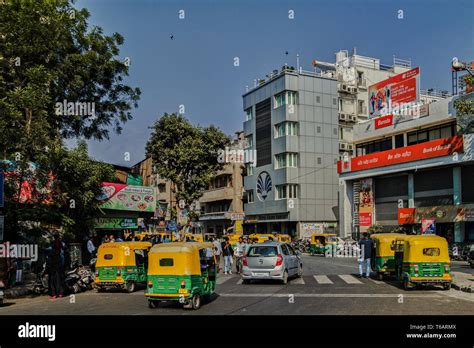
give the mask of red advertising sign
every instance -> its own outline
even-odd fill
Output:
[[[375,129],[377,129],[387,127],[393,125],[393,114],[388,115],[379,117],[374,120],[375,125]]]
[[[362,227],[368,227],[372,225],[372,213],[370,212],[362,212],[364,213],[359,213],[359,226]]]
[[[369,118],[371,118],[390,113],[392,108],[397,104],[399,105],[416,101],[419,97],[418,88],[419,67],[413,69],[394,76],[390,78],[370,86],[368,87]]]
[[[410,224],[414,224],[415,222],[415,208],[399,208],[398,211],[398,223],[399,225]]]
[[[449,155],[453,153],[462,151],[463,147],[463,136],[453,136],[455,137],[439,139],[405,147],[375,153],[363,156],[355,157],[351,159],[351,166],[350,171],[357,171],[403,163],[424,159]]]

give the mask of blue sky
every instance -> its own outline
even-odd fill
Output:
[[[391,64],[393,56],[412,59],[412,66],[421,66],[421,89],[432,88],[451,91],[450,63],[453,56],[465,61],[474,59],[474,2],[470,0],[443,1],[439,0],[400,1],[390,0],[314,0],[310,1],[246,0],[194,0],[182,1],[160,0],[80,0],[75,4],[77,8],[87,7],[91,13],[90,24],[102,27],[107,35],[117,31],[126,38],[119,57],[131,59],[130,76],[127,81],[132,86],[141,87],[142,94],[138,109],[133,110],[134,119],[126,123],[122,135],[112,134],[109,141],[89,142],[90,154],[98,160],[129,166],[141,161],[145,155],[145,145],[150,133],[149,127],[165,112],[176,112],[182,103],[185,107],[185,115],[192,123],[204,125],[214,124],[230,135],[241,129],[244,118],[241,96],[257,77],[262,78],[274,69],[278,69],[286,63],[296,66],[296,53],[300,54],[300,64],[307,70],[311,70],[312,59],[334,61],[334,53],[342,49],[350,50],[356,46],[358,54],[380,58],[382,63]],[[185,10],[185,19],[178,19],[180,9]],[[404,19],[397,18],[399,9],[404,10]],[[234,67],[234,57],[239,57],[240,67]],[[287,13],[294,9],[295,18],[290,20]],[[130,152],[130,161],[123,160],[126,152]]]

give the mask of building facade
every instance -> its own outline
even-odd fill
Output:
[[[268,232],[288,233],[294,236],[305,237],[314,232],[331,231],[336,228],[338,183],[336,169],[336,164],[339,152],[338,131],[338,96],[336,79],[324,73],[298,71],[284,67],[281,72],[274,71],[267,80],[260,80],[258,86],[243,95],[243,108],[247,118],[243,125],[248,150],[255,155],[246,165],[246,175],[244,179],[245,197],[247,201],[244,205],[245,216],[244,229],[245,234]]]
[[[390,115],[372,119],[355,125],[353,143],[356,152],[355,156],[338,162],[338,170],[340,177],[340,233],[342,237],[349,236],[358,238],[360,232],[367,231],[371,225],[379,225],[388,232],[403,226],[406,232],[417,233],[434,233],[446,237],[449,242],[474,241],[474,134],[458,135],[458,121],[453,105],[455,97],[443,98],[424,106],[424,114],[412,116]]]

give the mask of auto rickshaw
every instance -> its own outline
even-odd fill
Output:
[[[200,242],[200,243],[204,242],[204,236],[201,234],[186,233],[185,236],[185,241],[189,241]]]
[[[123,289],[130,293],[135,290],[136,284],[141,283],[146,284],[146,277],[148,258],[148,252],[153,245],[148,242],[114,242],[112,243],[105,243],[99,246],[97,255],[95,281],[95,284],[98,291],[102,291],[110,287],[117,287]]]
[[[217,236],[215,233],[204,233],[204,242],[210,242],[214,237],[214,239],[218,237]]]
[[[291,241],[291,237],[287,234],[277,234],[276,237],[278,242],[286,243],[290,243]]]
[[[324,255],[328,252],[332,252],[333,249],[336,248],[337,244],[336,234],[316,233],[311,235],[310,244],[310,251],[311,255],[320,254]]]
[[[400,237],[396,239],[394,244],[395,258],[395,271],[398,280],[403,282],[403,286],[407,290],[416,286],[431,285],[442,285],[444,290],[449,290],[451,286],[452,280],[449,254],[448,253],[448,244],[446,239],[442,237],[434,235],[414,235],[412,236]]]
[[[374,243],[373,257],[371,257],[371,267],[374,272],[376,272],[377,278],[382,281],[384,277],[386,275],[394,274],[395,270],[394,250],[393,246],[396,239],[405,237],[405,234],[395,233],[378,233],[370,235]]]
[[[263,243],[270,240],[276,241],[277,238],[272,234],[253,234],[249,235],[250,240],[257,239],[257,243]]]
[[[182,304],[184,308],[195,309],[199,309],[201,305],[201,299],[210,297],[214,292],[216,284],[217,266],[212,251],[213,243],[193,243],[175,242],[175,243],[156,244],[150,251],[149,256],[148,281],[147,290],[145,294],[148,300],[150,309],[158,307],[160,301],[176,301]]]
[[[229,238],[229,243],[231,246],[235,246],[241,236],[242,237],[244,236],[241,234],[227,234],[229,235],[225,235],[225,237]]]

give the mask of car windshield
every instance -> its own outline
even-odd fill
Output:
[[[277,248],[274,246],[253,246],[249,251],[248,256],[253,257],[272,257],[277,255]]]

